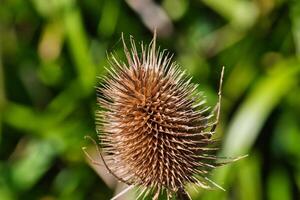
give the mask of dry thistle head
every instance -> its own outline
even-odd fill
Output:
[[[154,200],[164,193],[169,198],[176,197],[182,199],[190,199],[184,188],[187,183],[192,183],[203,188],[210,188],[217,185],[207,178],[209,172],[216,167],[224,164],[228,161],[220,161],[215,155],[217,149],[211,146],[217,141],[212,139],[219,118],[221,94],[219,90],[219,101],[212,113],[208,113],[210,109],[205,104],[205,100],[201,93],[197,92],[197,85],[190,82],[190,78],[182,71],[176,63],[171,61],[172,56],[165,52],[156,49],[156,35],[148,46],[141,44],[141,51],[139,55],[134,39],[130,38],[131,46],[129,51],[122,37],[127,63],[120,61],[113,54],[109,60],[111,66],[108,70],[109,74],[97,89],[97,102],[101,108],[96,113],[97,129],[103,152],[101,156],[108,170],[119,180],[129,185],[137,186],[140,190],[140,197],[144,195],[152,195]],[[222,81],[221,77],[220,86]]]

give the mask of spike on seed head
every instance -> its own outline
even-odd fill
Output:
[[[101,108],[96,113],[97,130],[104,154],[105,164],[109,171],[120,180],[128,184],[137,186],[141,189],[142,195],[152,194],[156,200],[165,190],[170,197],[176,194],[178,198],[189,198],[183,187],[188,183],[193,183],[204,188],[210,188],[215,184],[207,178],[208,173],[217,166],[223,165],[227,161],[221,162],[215,155],[217,148],[212,147],[216,141],[211,138],[214,133],[219,117],[221,95],[219,91],[219,101],[215,110],[210,114],[206,112],[210,109],[205,105],[205,100],[201,93],[197,92],[197,85],[190,82],[190,78],[182,71],[176,63],[171,61],[172,56],[164,51],[159,51],[156,47],[156,33],[148,46],[141,44],[141,54],[139,54],[134,39],[130,37],[131,48],[128,49],[122,33],[122,40],[127,63],[120,61],[112,54],[109,59],[110,67],[104,81],[97,89],[97,102]]]

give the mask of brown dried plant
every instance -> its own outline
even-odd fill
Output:
[[[100,155],[109,172],[119,180],[131,186],[136,186],[140,193],[138,197],[150,196],[154,199],[158,199],[160,195],[166,195],[168,199],[176,198],[181,199],[191,199],[185,188],[187,183],[191,183],[197,186],[208,189],[216,186],[223,189],[208,178],[209,173],[215,168],[234,160],[221,159],[215,155],[218,148],[215,148],[216,140],[212,138],[219,121],[221,98],[221,90],[224,67],[221,74],[217,105],[212,110],[207,106],[203,94],[197,91],[198,85],[192,83],[190,78],[179,67],[165,50],[160,51],[156,46],[156,33],[152,41],[148,46],[141,43],[141,53],[139,53],[134,39],[130,38],[131,48],[128,49],[122,36],[124,51],[127,62],[122,62],[112,53],[109,59],[110,66],[107,76],[103,77],[101,84],[97,89],[97,102],[100,108],[96,113],[97,130],[102,150]]]

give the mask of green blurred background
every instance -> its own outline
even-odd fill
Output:
[[[216,138],[223,138],[221,155],[232,156],[250,154],[246,158],[227,166],[214,171],[210,178],[228,190],[224,192],[219,190],[208,191],[188,189],[194,200],[236,199],[247,200],[279,200],[300,199],[300,16],[300,1],[275,0],[125,0],[0,0],[0,200],[27,199],[38,199],[45,200],[66,199],[75,200],[88,199],[107,200],[124,187],[113,179],[102,167],[90,165],[80,148],[87,145],[89,153],[97,161],[94,145],[84,139],[85,134],[96,138],[94,119],[96,104],[95,87],[97,83],[96,77],[105,73],[106,57],[107,52],[115,51],[122,58],[121,32],[129,41],[129,35],[133,35],[136,41],[143,41],[147,43],[151,40],[153,27],[157,27],[159,45],[175,54],[174,59],[194,77],[193,81],[200,84],[199,90],[205,91],[209,104],[214,105],[217,100],[218,81],[222,65],[226,66],[224,81],[221,121]],[[135,199],[132,191],[121,199]]]

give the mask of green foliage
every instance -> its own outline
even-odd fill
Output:
[[[88,145],[84,139],[85,134],[96,138],[94,120],[95,98],[95,89],[97,78],[105,73],[104,67],[108,65],[106,59],[106,52],[115,51],[122,58],[121,32],[128,39],[131,34],[139,41],[149,42],[152,38],[151,27],[156,26],[159,34],[158,43],[175,54],[174,59],[194,77],[193,81],[200,84],[199,89],[204,91],[207,96],[208,104],[213,106],[217,100],[218,81],[222,65],[226,66],[224,81],[221,123],[218,129],[218,135],[223,141],[221,156],[234,156],[248,154],[247,158],[215,171],[210,178],[228,190],[224,192],[218,190],[206,191],[200,188],[196,191],[191,187],[189,191],[193,199],[209,200],[220,199],[297,199],[300,195],[300,151],[299,147],[300,135],[300,1],[272,0],[222,0],[180,0],[176,1],[164,0],[136,5],[138,1],[102,0],[51,0],[47,1],[39,0],[24,1],[20,0],[5,0],[0,2],[0,199],[6,200],[25,199],[109,199],[122,187],[101,167],[90,164],[80,148]],[[94,160],[98,159],[92,145],[89,151]],[[130,191],[124,199],[134,199],[135,194]]]

